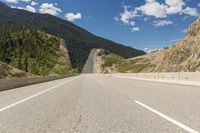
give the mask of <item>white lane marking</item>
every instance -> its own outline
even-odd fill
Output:
[[[134,101],[134,102],[143,107],[156,114],[170,122],[176,125],[181,128],[190,133],[199,133],[199,132],[181,123],[177,121],[172,118],[171,118],[168,116],[150,107],[138,101]]]
[[[45,93],[54,89],[68,83],[76,79],[78,78],[76,78],[74,79],[72,79],[59,84],[50,88],[40,92],[36,94],[31,96],[19,101],[7,106],[0,109],[0,112],[2,112],[17,105],[22,103],[35,97]]]
[[[97,80],[98,83],[103,84],[103,82],[99,80]]]

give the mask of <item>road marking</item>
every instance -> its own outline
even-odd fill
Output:
[[[196,131],[193,129],[177,121],[172,118],[171,118],[168,116],[150,107],[138,101],[134,101],[134,102],[143,107],[156,114],[170,122],[176,125],[181,128],[190,133],[198,133],[200,132]]]
[[[2,112],[17,105],[25,102],[31,99],[33,99],[33,98],[43,94],[56,88],[68,83],[76,79],[78,78],[76,78],[74,79],[72,79],[59,84],[50,88],[40,92],[36,94],[31,96],[19,101],[12,104],[8,106],[4,107],[0,109],[0,112]]]
[[[99,80],[97,80],[98,83],[103,84],[103,82]]]

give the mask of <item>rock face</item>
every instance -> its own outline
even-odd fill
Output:
[[[135,58],[130,59],[133,60],[139,59],[137,63],[142,64],[151,64],[151,67],[147,67],[142,70],[141,72],[177,72],[182,71],[186,72],[189,71],[191,72],[200,71],[200,16],[190,27],[188,31],[188,34],[183,40],[172,46],[168,49],[162,50],[158,52],[143,56],[142,56]]]
[[[103,73],[102,65],[104,62],[103,58],[102,58],[106,53],[106,51],[102,49],[92,49],[88,58],[85,65],[84,66],[82,73],[86,74],[87,73]]]
[[[11,78],[20,78],[28,76],[27,75],[26,73],[20,70],[7,65],[4,63],[3,64],[0,60],[0,79]]]

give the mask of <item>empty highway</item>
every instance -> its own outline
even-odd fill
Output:
[[[0,132],[3,133],[80,133],[188,133],[186,132],[196,133],[200,132],[200,87],[160,83],[135,80],[122,79],[89,74],[44,83],[28,86],[6,91],[0,92]]]

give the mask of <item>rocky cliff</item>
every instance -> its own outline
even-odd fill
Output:
[[[188,31],[188,35],[179,42],[171,46],[170,48],[166,49],[153,53],[141,56],[136,57],[129,59],[125,59],[116,55],[112,54],[107,55],[103,57],[104,63],[102,64],[102,68],[107,71],[103,71],[104,73],[121,72],[126,72],[130,73],[135,72],[183,72],[181,71],[188,72],[193,72],[200,71],[200,17],[189,27]]]

